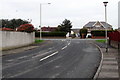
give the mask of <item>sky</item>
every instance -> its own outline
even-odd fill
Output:
[[[40,3],[42,4],[41,11],[42,19],[41,17],[42,26],[45,26],[56,27],[60,24],[66,19],[67,19],[71,21],[73,26],[72,28],[81,28],[90,21],[105,21],[105,15],[104,17],[105,9],[103,2],[106,1],[106,0],[2,0],[0,4],[0,15],[1,15],[0,19],[11,19],[15,18],[16,19],[20,19],[18,18],[25,20],[32,20],[31,23],[35,26],[33,27],[39,28],[40,22]],[[117,29],[118,27],[118,3],[120,0],[107,0],[108,1],[107,8],[107,22],[112,25],[114,29]],[[47,4],[47,3],[51,3],[52,4]]]

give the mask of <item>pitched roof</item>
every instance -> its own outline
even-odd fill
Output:
[[[3,31],[14,31],[14,29],[8,28],[2,28]]]
[[[54,31],[58,28],[56,27],[42,27],[42,29],[41,27],[42,31]]]
[[[105,22],[101,22],[104,26],[109,27],[113,27],[111,25],[107,23],[107,26]]]
[[[92,21],[94,22],[90,22],[83,26],[84,27],[94,27],[94,25],[98,22],[100,21]],[[106,25],[105,22],[100,22],[100,24],[104,27],[111,27],[112,29],[112,26],[111,25],[107,23]]]
[[[93,25],[97,22],[90,22],[85,25],[82,27],[93,27]]]
[[[78,33],[79,33],[79,30],[81,29],[71,29],[73,32]]]

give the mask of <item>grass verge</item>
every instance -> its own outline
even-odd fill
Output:
[[[44,41],[45,40],[41,40],[35,39],[35,43],[40,43]]]
[[[96,40],[96,42],[106,43],[105,42],[107,41],[105,40]]]

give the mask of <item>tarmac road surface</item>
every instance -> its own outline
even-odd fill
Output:
[[[3,62],[2,69],[2,74],[3,78],[93,78],[94,74],[95,74],[96,70],[99,65],[101,58],[101,54],[97,47],[94,45],[89,42],[91,41],[83,40],[52,40],[48,42],[50,43],[45,43],[42,45],[36,48],[22,52],[14,54],[10,54],[2,57],[2,64]],[[4,51],[3,52],[4,54]]]

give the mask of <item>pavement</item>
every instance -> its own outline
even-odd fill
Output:
[[[100,80],[105,79],[109,79],[107,80],[111,79],[115,80],[119,80],[120,76],[119,77],[119,72],[118,65],[119,67],[118,62],[118,49],[114,48],[110,46],[108,46],[108,52],[106,52],[105,45],[104,43],[97,43],[96,41],[96,43],[99,47],[102,53],[102,57],[101,64],[99,68],[100,68],[96,77],[97,80],[102,79]]]
[[[8,50],[4,50],[4,51],[2,51],[2,54],[0,54],[0,56],[10,55],[9,54],[16,54],[16,53],[24,52],[25,51],[40,47],[40,46],[44,46],[47,45],[47,44],[52,43],[48,40],[41,43],[35,43],[35,44],[32,44],[27,46],[19,47],[18,48],[14,48],[14,49],[8,49]],[[45,43],[45,44],[44,43]],[[44,45],[43,45],[44,44]]]

